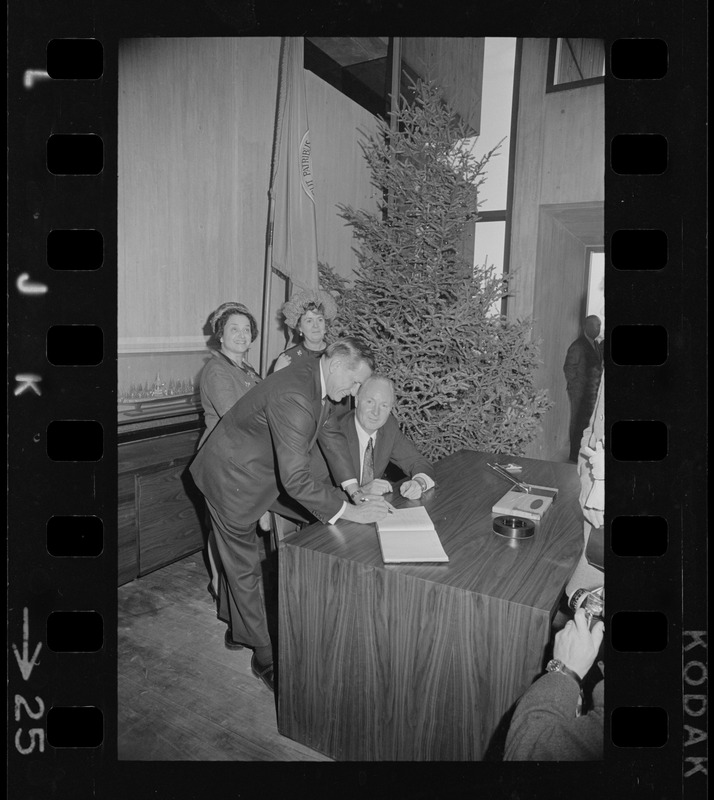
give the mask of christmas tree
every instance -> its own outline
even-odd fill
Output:
[[[499,313],[501,300],[508,293],[508,281],[487,264],[475,267],[464,255],[464,240],[468,224],[477,218],[479,188],[485,179],[485,168],[498,146],[479,161],[472,154],[467,130],[432,82],[417,81],[412,101],[399,104],[397,131],[381,120],[376,133],[367,137],[362,147],[375,185],[384,197],[376,213],[341,205],[339,212],[356,233],[358,265],[353,282],[347,282],[326,265],[321,265],[321,284],[337,296],[340,308],[332,334],[359,336],[375,351],[378,371],[394,379],[396,390],[395,412],[402,428],[426,456],[436,459],[464,448],[519,455],[538,434],[540,418],[550,405],[545,392],[534,389],[534,375],[539,364],[537,344],[530,339],[530,327],[525,321],[509,321]]]

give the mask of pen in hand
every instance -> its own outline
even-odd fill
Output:
[[[365,496],[359,499],[361,503],[369,502],[369,498]],[[392,514],[393,514],[393,510],[390,505],[387,508],[387,513]]]

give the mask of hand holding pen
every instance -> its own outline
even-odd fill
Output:
[[[369,502],[380,501],[380,507],[383,503],[387,508],[387,513],[393,513],[393,508],[390,504],[383,500],[382,495],[392,491],[391,484],[384,480],[378,479],[366,484],[358,487],[353,491],[355,484],[346,487],[345,490],[354,504],[361,504]]]
[[[359,498],[359,503],[366,503],[371,501],[378,500],[384,503],[387,507],[387,513],[391,514],[394,513],[393,507],[388,503],[384,501],[381,495],[367,494],[362,494]]]
[[[352,498],[354,504],[346,504],[341,517],[347,520],[362,523],[370,523],[377,522],[393,512],[391,505],[386,502],[381,495],[367,495],[360,492],[353,495]]]

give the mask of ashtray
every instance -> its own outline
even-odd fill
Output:
[[[493,519],[493,531],[498,535],[510,539],[526,539],[532,537],[536,526],[532,520],[514,516],[499,516]]]

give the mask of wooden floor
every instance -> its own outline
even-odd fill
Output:
[[[295,761],[330,761],[330,759],[277,733],[275,696],[250,672],[251,650],[228,651],[222,642],[226,626],[216,618],[215,606],[207,590],[208,578],[202,555],[198,553],[119,588],[118,595],[118,754],[120,760]],[[267,571],[267,586],[271,583],[272,570]]]

